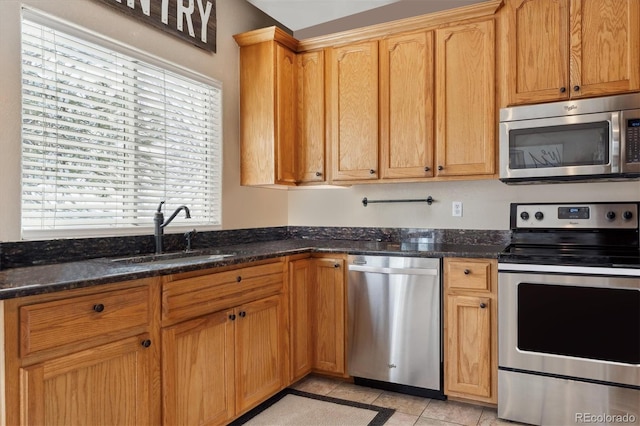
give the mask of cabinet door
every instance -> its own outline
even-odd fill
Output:
[[[495,49],[494,20],[490,20],[440,29],[436,31],[437,70],[436,77],[437,106],[436,111],[437,133],[436,162],[438,168],[437,176],[494,174],[495,170],[496,141],[495,136],[496,119],[495,110]]]
[[[492,300],[488,297],[482,297],[448,294],[447,299],[447,327],[445,332],[447,340],[445,358],[445,393],[449,391],[489,398],[491,394],[491,311],[490,306]]]
[[[329,71],[327,84],[332,156],[332,181],[359,180],[378,179],[378,41],[371,41],[327,49]]]
[[[236,308],[235,339],[236,355],[235,359],[236,395],[236,405],[238,414],[243,412],[280,390],[283,384],[282,371],[284,358],[282,333],[284,329],[281,296],[275,296],[256,301]]]
[[[324,51],[314,51],[298,55],[298,138],[299,160],[298,166],[300,182],[322,182],[326,180],[325,161],[325,124],[324,89]]]
[[[297,110],[296,99],[296,83],[297,65],[296,54],[283,46],[276,44],[276,99],[277,141],[276,145],[277,171],[276,175],[277,183],[286,184],[295,184],[297,179],[296,172],[296,114]]]
[[[290,314],[290,345],[291,351],[290,360],[291,364],[290,369],[290,381],[293,382],[303,377],[311,371],[312,365],[311,302],[312,298],[311,294],[313,277],[312,270],[312,263],[310,259],[303,259],[294,261],[289,264]]]
[[[345,374],[345,298],[344,259],[318,258],[313,260],[315,281],[312,295],[313,311],[313,325],[312,329],[314,341],[314,369],[320,371],[341,374]]]
[[[585,96],[595,96],[639,90],[640,84],[640,2],[636,0],[571,0],[571,83],[572,97]]]
[[[506,68],[508,88],[510,96],[509,104],[534,103],[565,99],[569,97],[568,59],[569,39],[569,0],[511,0],[506,3],[505,17],[508,22],[507,40],[506,40],[508,63]]]
[[[381,131],[380,166],[381,178],[417,178],[433,176],[433,154],[434,132],[433,127],[434,81],[433,32],[423,32],[414,34],[396,36],[380,41],[380,127]]]
[[[154,359],[152,350],[140,344],[148,338],[145,334],[47,361],[21,369],[21,381],[22,405],[22,425],[68,425],[73,424],[96,425],[141,425],[150,423],[151,397],[151,379]]]
[[[162,336],[163,382],[163,421],[165,425],[205,425],[222,424],[234,416],[235,395],[234,390],[234,354],[233,311],[225,311],[188,321],[163,330]]]

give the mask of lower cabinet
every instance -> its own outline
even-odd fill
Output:
[[[489,403],[497,403],[497,261],[490,259],[444,258],[444,333],[445,395]]]
[[[290,307],[291,382],[296,381],[312,371],[341,376],[346,376],[345,353],[345,292],[344,257],[317,255],[319,257],[305,258],[290,261],[289,268]]]
[[[154,319],[159,310],[159,286],[155,278],[121,283],[97,288],[77,290],[7,300],[0,303],[0,319],[4,328],[3,355],[4,365],[0,365],[0,394],[5,401],[0,406],[0,424],[21,425],[95,425],[131,425],[158,424],[160,420],[160,343],[158,321]]]
[[[167,276],[163,285],[163,326],[162,332],[163,424],[168,425],[213,425],[224,424],[260,403],[279,391],[287,384],[287,321],[283,290],[285,261],[281,260],[206,273]]]

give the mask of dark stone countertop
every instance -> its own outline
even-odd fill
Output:
[[[399,243],[387,242],[343,240],[318,240],[301,238],[233,245],[200,250],[189,253],[194,258],[184,257],[179,260],[173,259],[169,262],[153,262],[143,263],[125,259],[115,261],[111,258],[101,258],[72,262],[7,269],[0,271],[0,300],[92,286],[195,270],[239,264],[283,256],[304,253],[340,253],[370,255],[392,255],[410,257],[457,257],[496,258],[499,252],[504,249],[505,245],[434,244],[406,247]],[[234,255],[225,258],[203,259],[201,255],[214,255],[222,253]],[[146,256],[143,260],[153,256]]]

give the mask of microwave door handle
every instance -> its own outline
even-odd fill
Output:
[[[622,145],[621,136],[622,135],[621,128],[621,115],[620,111],[616,111],[611,113],[611,134],[610,151],[611,173],[620,173],[620,150]]]

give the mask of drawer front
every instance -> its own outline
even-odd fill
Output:
[[[19,311],[20,319],[20,356],[24,357],[37,352],[83,341],[104,335],[125,336],[126,330],[131,329],[131,334],[139,333],[149,324],[151,316],[149,304],[149,286],[133,288],[43,303],[22,306]]]
[[[485,291],[491,291],[491,273],[492,261],[488,259],[445,259],[444,261],[446,282],[449,289],[459,289]]]
[[[249,267],[169,282],[163,285],[162,302],[162,315],[163,325],[176,322],[240,305],[244,303],[281,292],[283,287],[283,262]]]

